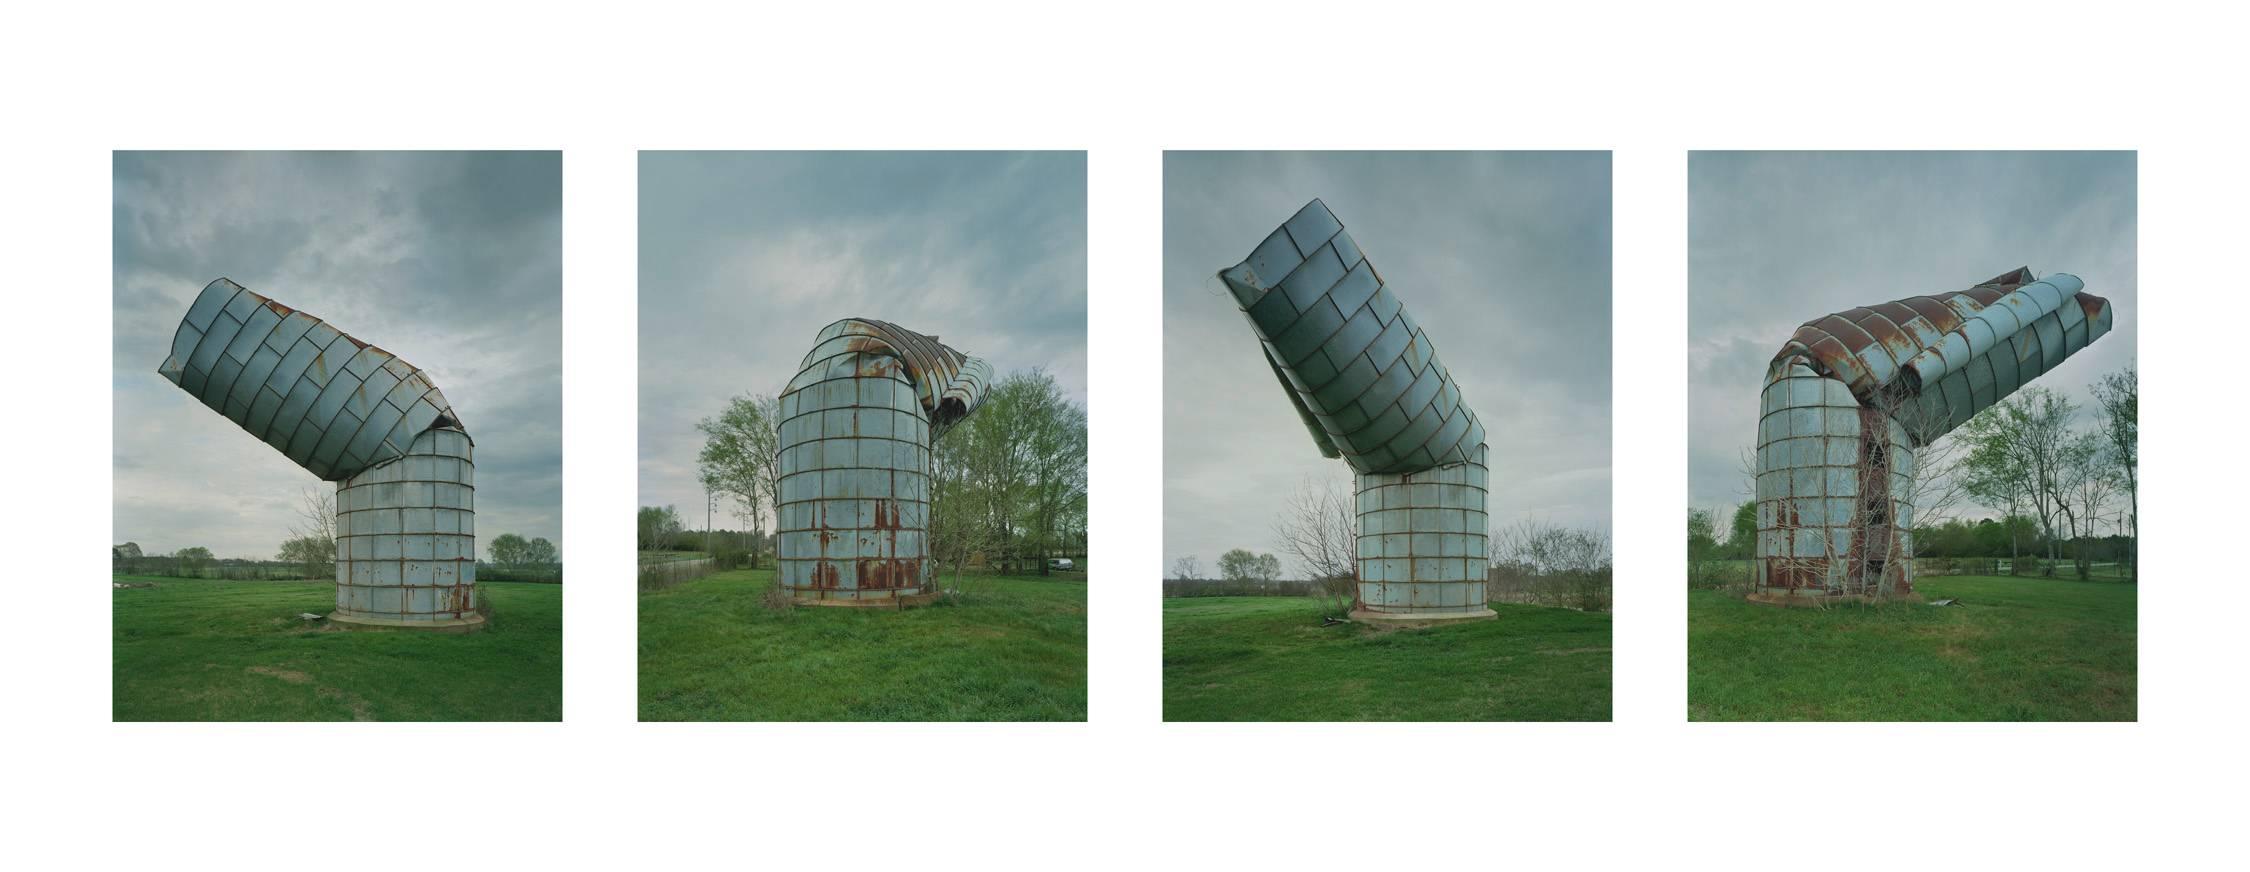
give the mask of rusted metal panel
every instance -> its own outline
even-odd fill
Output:
[[[2021,267],[1959,292],[1855,308],[1806,322],[1774,357],[1761,395],[1755,482],[1758,525],[1754,579],[1759,593],[1769,598],[1911,594],[1911,487],[1916,453],[2109,331],[2113,318],[2108,302],[2085,293],[2078,277],[2060,273],[2041,279]]]
[[[1359,609],[1381,616],[1457,616],[1490,613],[1485,604],[1487,561],[1487,480],[1485,432],[1429,340],[1333,213],[1315,198],[1264,239],[1242,263],[1218,273],[1264,349],[1266,360],[1323,456],[1343,458],[1356,473]]]
[[[845,603],[878,604],[925,593],[935,570],[927,557],[930,496],[930,450],[932,442],[979,407],[992,381],[989,365],[928,337],[879,320],[839,320],[822,331],[780,397],[778,536],[780,585],[797,599]]]
[[[473,444],[450,405],[424,372],[379,347],[355,339],[318,319],[221,278],[205,286],[180,323],[159,374],[337,489],[336,621],[399,625],[455,625],[482,621],[476,613]]]

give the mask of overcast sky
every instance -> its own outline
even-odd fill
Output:
[[[640,503],[675,506],[690,527],[702,527],[704,497],[694,468],[703,439],[694,424],[723,410],[732,395],[780,393],[822,328],[846,316],[887,320],[989,361],[997,375],[1044,367],[1068,398],[1086,404],[1086,165],[1084,152],[644,152],[640,160],[639,429]]]
[[[2112,301],[2113,331],[2034,382],[2088,405],[2089,383],[2134,361],[2137,353],[2136,168],[2134,153],[1994,152],[1758,153],[1696,152],[1690,158],[1689,448],[1691,505],[1720,510],[1747,500],[1739,454],[1754,446],[1759,392],[1769,360],[1801,324],[1829,313],[1910,296],[1956,291],[2024,265],[2040,276],[2063,271],[2084,279],[2086,292]]]
[[[158,554],[200,544],[221,557],[272,558],[287,535],[305,486],[330,486],[157,374],[178,325],[201,289],[220,276],[307,313],[428,371],[475,439],[479,548],[504,531],[561,541],[560,331],[561,277],[560,156],[556,152],[226,153],[120,153],[113,160],[113,538]]]
[[[1607,152],[1549,153],[1170,153],[1164,157],[1165,561],[1192,555],[1210,572],[1223,552],[1238,547],[1284,556],[1272,531],[1277,510],[1308,479],[1349,485],[1351,472],[1342,460],[1322,457],[1265,361],[1253,331],[1214,274],[1243,260],[1265,237],[1312,198],[1324,200],[1425,331],[1488,431],[1491,521],[1496,527],[1527,519],[1600,530],[1610,529],[1610,161]]]

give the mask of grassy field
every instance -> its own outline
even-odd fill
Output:
[[[153,588],[113,589],[113,719],[120,721],[302,721],[325,720],[442,721],[549,721],[561,718],[561,586],[551,584],[481,583],[494,611],[486,630],[468,634],[328,629],[299,620],[299,612],[326,614],[334,609],[334,585],[327,581],[220,581],[120,577],[116,581],[156,584]]]
[[[2120,583],[1998,577],[1942,577],[1916,580],[1917,591],[1929,599],[1958,598],[1962,605],[1942,608],[1908,603],[1823,609],[1767,607],[1711,591],[1690,591],[1689,714],[1693,720],[1943,721],[2130,720],[2136,719],[2136,585]]]
[[[1009,577],[970,578],[960,602],[900,610],[820,607],[768,608],[760,602],[772,583],[772,570],[732,570],[639,595],[639,695],[641,720],[1084,720],[1087,700],[1086,587],[1083,581]]]
[[[1610,615],[1526,605],[1495,604],[1499,619],[1417,629],[1387,629],[1358,624],[1321,627],[1322,602],[1298,597],[1184,597],[1164,599],[1164,709],[1166,721],[1248,720],[1253,721],[1605,721],[1611,717]]]

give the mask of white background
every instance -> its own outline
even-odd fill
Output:
[[[2243,764],[2240,461],[2204,428],[2235,419],[2244,182],[2238,22],[2180,15],[2149,1],[2078,14],[2059,4],[1884,3],[1818,12],[1808,3],[1527,10],[1366,0],[1231,10],[1224,4],[691,7],[643,1],[584,16],[537,4],[401,3],[227,11],[212,3],[106,10],[18,4],[6,17],[6,341],[6,550],[4,847],[14,868],[277,866],[1076,868],[1435,865],[1481,868],[2168,868],[2239,863]],[[2139,148],[2145,383],[2140,723],[2104,725],[1686,724],[1681,552],[1686,148]],[[1087,148],[1090,152],[1093,547],[1113,569],[1092,583],[1090,723],[1061,725],[636,725],[634,715],[635,148]],[[566,285],[566,724],[109,724],[108,598],[89,556],[108,544],[109,151],[114,148],[347,148],[564,148]],[[1164,725],[1160,709],[1158,400],[1160,159],[1163,148],[1615,148],[1616,723],[1547,725]],[[395,766],[345,768],[339,750],[373,746]]]

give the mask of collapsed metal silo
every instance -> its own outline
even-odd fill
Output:
[[[882,321],[848,318],[824,328],[780,397],[778,535],[780,587],[794,599],[808,604],[850,606],[900,605],[927,597],[936,573],[929,554],[931,444],[979,406],[991,384],[990,366],[925,336]]]
[[[1911,534],[1916,453],[2110,331],[2113,317],[2108,301],[2083,292],[2080,278],[2060,273],[2036,280],[2028,268],[2018,268],[1966,290],[1938,296],[1918,296],[1829,315],[1802,325],[1771,362],[1762,394],[1756,463],[1757,537],[1751,600],[1787,605],[1913,595]]]
[[[342,624],[429,629],[474,629],[485,622],[475,602],[474,444],[445,398],[421,370],[382,349],[351,337],[321,320],[220,278],[202,290],[176,331],[170,356],[159,369],[161,375],[321,479],[336,484],[336,607],[329,620]]]
[[[1219,273],[1264,347],[1266,358],[1324,457],[1342,457],[1356,473],[1356,619],[1421,621],[1496,617],[1486,604],[1488,533],[1485,431],[1423,333],[1323,201],[1314,199],[1265,239],[1244,262]]]

